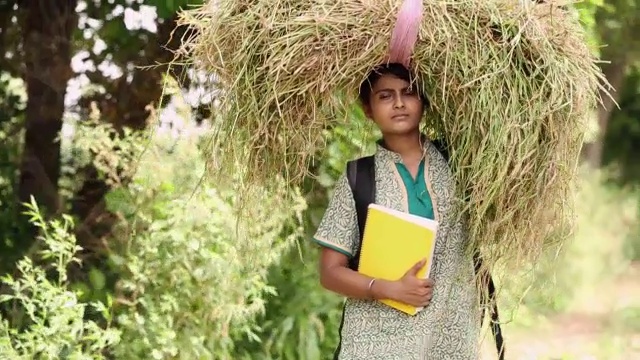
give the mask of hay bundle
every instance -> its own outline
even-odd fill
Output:
[[[423,2],[424,12],[412,63],[419,85],[430,98],[432,106],[426,125],[431,131],[443,135],[449,143],[459,194],[469,193],[466,212],[469,216],[472,248],[482,248],[491,262],[506,255],[512,258],[536,255],[563,225],[580,147],[585,120],[595,105],[601,77],[574,13],[556,2],[539,4],[510,0],[431,0]],[[277,174],[297,183],[306,175],[310,160],[322,146],[326,129],[347,119],[345,105],[353,104],[358,86],[372,68],[385,61],[400,0],[211,0],[202,7],[183,13],[181,24],[194,27],[196,35],[186,40],[183,50],[198,69],[214,74],[223,96],[214,125],[218,131],[214,142],[216,167],[222,174],[241,171],[246,185],[267,183]]]

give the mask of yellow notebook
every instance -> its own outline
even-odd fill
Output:
[[[376,204],[371,204],[369,207],[361,249],[358,271],[365,275],[375,278],[393,281],[400,279],[409,269],[419,261],[425,258],[427,259],[426,265],[418,272],[418,277],[428,278],[433,258],[438,223],[433,220],[398,211]],[[387,299],[379,301],[385,304],[410,315],[415,315],[422,309],[406,304]]]

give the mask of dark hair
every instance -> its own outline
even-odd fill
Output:
[[[368,106],[370,103],[370,98],[372,90],[375,85],[380,78],[385,75],[390,75],[413,84],[415,77],[406,67],[398,63],[390,63],[388,64],[384,64],[377,66],[370,72],[365,80],[360,84],[359,91],[359,99],[362,105]],[[420,99],[422,99],[425,107],[428,107],[428,99],[420,92],[418,92]]]

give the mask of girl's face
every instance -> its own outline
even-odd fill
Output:
[[[383,135],[405,135],[419,131],[419,126],[423,112],[423,102],[420,98],[417,92],[410,87],[410,83],[391,75],[382,75],[372,88],[368,106],[365,106],[365,111],[368,117],[374,121],[380,129]]]

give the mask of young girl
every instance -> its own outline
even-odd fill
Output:
[[[320,277],[322,285],[327,289],[347,297],[341,332],[341,343],[336,353],[337,359],[403,359],[433,359],[437,360],[478,359],[478,339],[480,320],[473,276],[473,262],[464,255],[465,227],[453,211],[453,183],[448,165],[436,148],[418,129],[428,101],[411,86],[412,74],[400,64],[388,64],[375,68],[360,87],[360,100],[367,116],[379,127],[383,136],[375,152],[376,203],[398,210],[433,219],[440,222],[430,279],[417,279],[416,274],[425,264],[425,259],[416,264],[399,280],[391,281],[370,278],[350,269],[347,264],[359,245],[359,233],[354,199],[345,174],[338,180],[334,195],[313,239],[323,247],[320,262]],[[377,299],[391,299],[426,308],[414,316],[410,316],[380,303]]]

